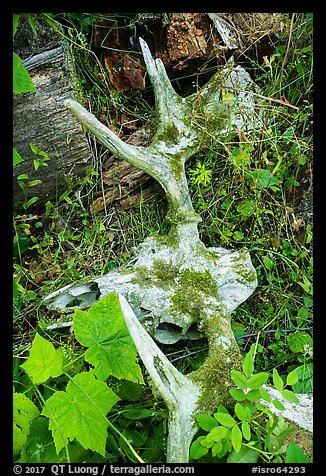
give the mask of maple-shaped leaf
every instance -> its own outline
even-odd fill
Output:
[[[27,437],[29,433],[30,425],[31,421],[39,415],[39,411],[33,402],[29,398],[22,394],[18,393],[14,393],[13,398],[13,444],[14,454],[19,453],[26,443]]]
[[[56,350],[52,344],[38,334],[36,334],[30,351],[30,355],[27,361],[23,364],[21,366],[29,375],[35,384],[43,383],[50,377],[57,377],[63,373],[63,355],[60,349]]]
[[[89,372],[83,372],[77,375],[67,383],[66,391],[57,391],[47,400],[42,412],[43,415],[49,418],[49,428],[52,432],[53,437],[57,453],[71,440],[76,439],[85,449],[89,449],[97,452],[105,457],[105,447],[107,436],[108,421],[106,415],[111,408],[120,398],[103,382],[96,379],[92,371]]]
[[[137,351],[124,320],[117,294],[113,292],[95,303],[87,312],[79,310],[75,310],[74,321],[74,330],[76,338],[82,345],[89,347],[85,354],[85,360],[94,366],[94,373],[99,379],[104,380],[110,375],[112,375],[119,379],[124,379],[138,383],[144,383],[140,367],[137,362]]]

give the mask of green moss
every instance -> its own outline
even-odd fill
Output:
[[[200,272],[189,269],[186,269],[179,272],[178,279],[177,278],[178,284],[172,298],[172,303],[171,312],[186,314],[192,316],[194,320],[198,320],[202,314],[206,306],[205,297],[209,296],[218,299],[217,286],[215,281],[209,271]]]
[[[186,376],[202,388],[201,395],[198,404],[198,408],[202,411],[209,412],[214,412],[220,403],[227,407],[232,404],[233,400],[229,392],[230,388],[235,388],[230,375],[232,369],[241,371],[241,356],[237,348],[233,345],[226,351],[222,351],[218,352],[217,349],[211,351],[200,369]]]

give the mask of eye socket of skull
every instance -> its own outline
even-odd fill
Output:
[[[182,327],[175,324],[166,322],[161,322],[156,329],[155,334],[155,339],[161,343],[166,344],[173,344],[179,341],[182,336],[183,331]]]

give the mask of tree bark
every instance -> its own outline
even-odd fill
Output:
[[[77,98],[77,83],[73,71],[72,59],[69,52],[69,48],[60,35],[52,31],[50,45],[49,40],[39,48],[33,45],[33,50],[38,52],[22,61],[29,73],[38,92],[14,95],[13,129],[13,145],[23,158],[23,162],[14,167],[13,189],[15,198],[18,203],[33,196],[37,196],[40,202],[55,198],[67,188],[65,176],[69,175],[72,179],[82,176],[88,167],[92,166],[92,155],[87,138],[80,124],[67,110],[63,104],[64,99],[72,97]],[[30,143],[35,144],[39,150],[46,152],[49,156],[46,167],[42,166],[36,171],[32,161],[38,157],[30,149]],[[20,41],[18,52],[24,58],[24,49],[28,50],[29,43],[27,36],[33,34],[26,31]],[[27,187],[27,195],[23,192],[18,183],[17,178],[21,174],[28,174],[30,180],[25,180]],[[28,188],[28,182],[35,179],[42,180],[40,184]]]

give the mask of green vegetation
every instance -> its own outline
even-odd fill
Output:
[[[293,399],[293,393],[312,392],[313,362],[312,321],[313,303],[313,269],[312,248],[313,228],[309,198],[312,186],[312,15],[296,14],[288,18],[290,34],[279,34],[273,54],[261,58],[240,56],[239,62],[249,69],[253,80],[260,86],[268,119],[264,128],[254,136],[227,137],[222,141],[208,144],[186,164],[190,191],[195,211],[201,215],[200,236],[205,245],[249,250],[257,272],[259,284],[253,296],[232,313],[232,328],[245,357],[242,372],[233,373],[234,389],[229,392],[234,401],[230,408],[220,407],[211,415],[198,415],[199,432],[195,437],[191,452],[192,461],[310,462],[311,449],[293,438],[292,427],[281,416],[276,418],[258,400],[267,397],[262,388],[266,381],[280,390],[285,398]],[[15,415],[15,460],[22,462],[140,462],[164,462],[167,414],[149,379],[140,375],[146,372],[136,361],[138,382],[112,370],[115,364],[107,357],[112,351],[110,339],[76,327],[73,334],[67,329],[46,332],[42,323],[53,317],[42,304],[42,296],[76,280],[103,274],[127,262],[132,257],[132,249],[148,235],[166,232],[164,199],[158,194],[148,201],[141,192],[137,201],[127,210],[115,202],[97,214],[90,211],[90,204],[103,187],[100,166],[88,169],[85,177],[74,182],[67,176],[67,189],[62,195],[41,205],[34,199],[25,200],[21,208],[15,203],[14,222],[14,401],[18,411]],[[114,127],[123,115],[137,127],[154,122],[153,101],[150,88],[118,94],[108,87],[107,74],[92,48],[95,14],[40,14],[40,18],[53,26],[63,25],[74,54],[76,74],[83,89],[91,100],[93,113]],[[98,446],[85,435],[82,426],[70,430],[56,423],[60,407],[67,408],[80,392],[88,396],[82,403],[94,406],[89,415],[98,415],[99,435]],[[174,365],[184,374],[194,371],[203,363],[208,342],[194,341],[163,348]],[[38,150],[31,144],[35,157],[34,168],[46,166],[47,152]],[[18,77],[28,89],[28,80],[17,57],[13,64],[20,72]],[[26,176],[19,178],[21,188],[34,186]],[[93,147],[99,164],[103,159],[103,150]],[[42,357],[51,356],[51,364],[42,369]],[[92,329],[92,312],[88,310],[86,323]],[[24,159],[14,151],[14,166]],[[102,398],[97,395],[107,395],[106,406],[102,408]],[[32,29],[34,14],[26,17]],[[92,342],[84,340],[86,334],[94,337]],[[255,351],[255,374],[253,368],[253,347]],[[20,27],[15,17],[14,32]],[[23,86],[16,85],[16,93],[20,93]],[[195,72],[189,81],[197,81]],[[136,358],[133,349],[128,358]]]

